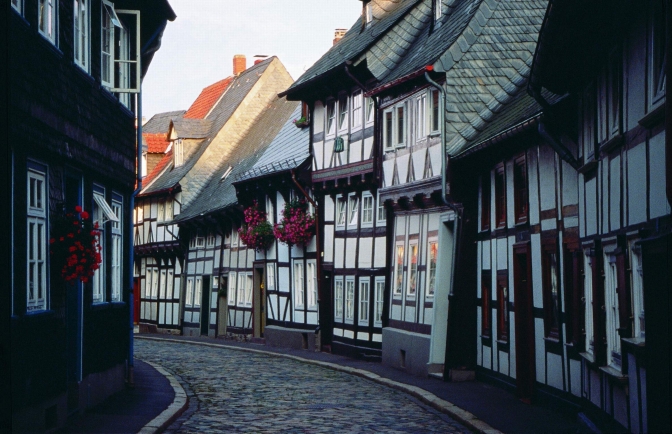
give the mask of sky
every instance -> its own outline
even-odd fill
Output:
[[[332,46],[335,28],[349,29],[361,14],[361,0],[168,0],[178,18],[168,23],[162,39],[161,48],[155,55],[143,82],[142,116],[149,120],[154,114],[168,111],[188,109],[203,88],[231,75],[234,54],[245,54],[248,68],[253,64],[255,55],[277,55],[295,80]]]

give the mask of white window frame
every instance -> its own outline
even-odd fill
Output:
[[[26,285],[27,312],[32,312],[46,310],[48,305],[48,288],[47,284],[48,274],[48,268],[47,253],[49,249],[47,241],[49,238],[47,184],[47,167],[37,169],[32,163],[27,170],[27,245],[26,260],[27,264],[26,271],[27,276]],[[33,285],[31,290],[31,281]]]
[[[173,202],[171,198],[166,198],[165,200],[164,217],[164,221],[168,222],[173,220]]]
[[[99,231],[98,241],[100,248],[100,252],[101,262],[98,269],[94,271],[93,282],[92,299],[93,303],[101,303],[105,302],[106,292],[106,266],[105,248],[106,232],[104,227],[106,210],[101,204],[107,205],[105,198],[105,191],[103,187],[94,185],[93,199],[92,219],[94,223],[98,223],[98,233]],[[110,207],[110,214],[112,212]]]
[[[375,207],[374,206],[374,200],[373,196],[369,193],[362,193],[362,204],[361,223],[362,227],[369,227],[373,225],[374,218],[373,217]]]
[[[340,322],[343,322],[344,314],[344,281],[342,276],[337,276],[334,281],[334,319]]]
[[[237,247],[239,244],[239,237],[238,228],[234,227],[232,227],[231,238],[231,246],[233,247]]]
[[[186,285],[185,306],[186,307],[193,307],[194,293],[194,278],[192,277],[188,277],[187,280]]]
[[[207,235],[206,240],[206,247],[211,248],[215,246],[216,242],[216,236],[211,233]]]
[[[272,225],[276,224],[275,213],[275,209],[271,196],[267,195],[266,198],[266,217],[268,222]]]
[[[247,274],[239,271],[238,275],[237,306],[241,307],[245,307],[245,300],[246,296],[245,292],[246,288],[246,280]]]
[[[194,248],[197,249],[201,249],[205,248],[205,237],[199,236],[197,236],[193,238],[194,242]]]
[[[339,195],[336,199],[336,220],[335,225],[338,227],[344,227],[346,223],[347,215],[347,206],[346,197]]]
[[[423,93],[415,98],[415,127],[416,141],[425,140],[428,134],[427,115],[427,93]]]
[[[440,131],[440,109],[441,111],[440,102],[441,101],[439,91],[435,89],[431,89],[429,92],[429,97],[428,101],[430,110],[429,116],[428,114],[429,122],[428,128],[431,133]],[[436,102],[434,102],[434,97],[436,94]],[[433,127],[436,122],[436,128]],[[434,113],[436,110],[436,114]]]
[[[429,299],[434,298],[436,290],[436,275],[438,271],[438,237],[432,237],[428,239],[427,248],[426,281],[427,279],[425,297]],[[434,275],[432,279],[432,246],[434,243],[436,246],[436,253]],[[434,288],[432,290],[432,284],[434,284]]]
[[[383,135],[384,151],[390,151],[406,147],[406,143],[408,138],[407,123],[407,106],[405,102],[402,102],[387,108],[383,112]],[[401,120],[398,113],[402,113]],[[401,138],[400,135],[400,126],[401,128]]]
[[[173,147],[172,145],[173,151],[174,167],[181,167],[184,163],[184,148],[182,139],[178,138],[173,141]]]
[[[620,326],[618,294],[616,290],[617,286],[617,273],[616,256],[605,251],[604,263],[605,281],[605,299],[606,321],[607,353],[607,363],[608,365],[620,368],[621,364],[620,358],[621,350],[620,336],[618,330]]]
[[[383,111],[383,143],[385,151],[391,151],[395,149],[394,128],[395,123],[394,120],[394,108],[388,108]]]
[[[228,287],[227,296],[228,300],[227,301],[229,306],[236,306],[236,294],[237,276],[237,272],[229,272],[228,277]]]
[[[370,278],[366,277],[367,278],[360,278],[359,285],[359,302],[358,323],[361,325],[369,325],[369,314],[370,292],[370,287],[371,285]]]
[[[406,256],[405,241],[398,241],[395,245],[394,257],[395,259],[394,273],[392,282],[393,286],[392,292],[395,298],[401,298],[405,291],[404,279],[405,279],[404,267],[406,264]]]
[[[101,84],[108,89],[114,88],[115,74],[115,27],[122,28],[121,22],[115,11],[113,3],[106,0],[102,0],[101,15]]]
[[[203,290],[202,285],[202,276],[197,276],[195,279],[195,284],[194,295],[193,306],[196,307],[200,307],[201,305],[202,291]]]
[[[38,32],[53,44],[57,46],[57,39],[58,29],[57,25],[58,21],[58,0],[38,0]],[[43,9],[44,13],[40,13],[41,9]]]
[[[381,194],[377,193],[376,205],[376,219],[377,223],[381,223],[385,224],[387,220],[387,214],[384,203],[380,199],[380,195]]]
[[[160,300],[165,299],[166,293],[167,271],[166,269],[161,269],[160,272],[160,280],[158,298]]]
[[[294,295],[294,304],[295,308],[304,308],[304,274],[303,259],[293,261],[293,265],[292,267],[293,271]]]
[[[374,327],[382,327],[382,321],[384,305],[385,281],[385,277],[376,277],[375,280],[374,312],[373,323]]]
[[[122,297],[123,261],[123,228],[121,220],[123,217],[123,204],[120,196],[113,193],[112,205],[111,207],[118,220],[111,223],[111,239],[112,247],[111,270],[111,302],[122,302]]]
[[[307,309],[313,310],[317,308],[317,298],[318,300],[317,287],[316,262],[315,260],[306,260],[306,273]]]
[[[584,312],[585,334],[585,348],[587,352],[594,354],[594,338],[593,315],[593,294],[592,269],[590,257],[588,255],[584,255],[584,286],[585,308]]]
[[[367,127],[373,125],[375,117],[375,102],[373,98],[371,97],[366,97],[365,100],[365,111],[366,109],[365,118],[365,124]]]
[[[328,99],[325,105],[325,137],[332,137],[335,135],[336,131],[337,118],[336,113],[337,108],[336,105],[336,100],[332,99]]]
[[[337,125],[337,129],[339,133],[347,131],[348,127],[349,115],[349,107],[350,103],[348,94],[344,93],[339,95],[337,104],[338,108]]]
[[[119,30],[119,59],[114,61],[119,64],[118,70],[119,86],[122,89],[130,89],[131,85],[131,78],[130,37],[128,29],[122,26]],[[126,108],[131,109],[131,92],[119,92],[118,97],[120,101]]]
[[[174,270],[172,269],[168,269],[167,273],[166,294],[166,299],[173,299],[175,298],[174,293]]]
[[[415,298],[418,294],[418,282],[419,278],[418,263],[420,259],[420,255],[419,246],[418,240],[413,240],[408,242],[408,253],[407,258],[408,262],[407,267],[408,277],[407,281],[406,294],[407,298]],[[413,250],[415,247],[415,264],[413,264]],[[415,271],[415,276],[413,276],[413,271]],[[415,278],[415,281],[412,280]]]
[[[657,25],[659,23],[656,18],[662,19],[663,23],[665,22],[665,13],[659,7],[662,2],[650,2],[651,10],[649,14],[648,45],[648,54],[647,58],[648,74],[647,86],[648,96],[648,112],[660,106],[665,99],[666,91],[666,60],[664,56],[660,65],[656,65],[656,56],[659,52],[657,36],[662,36],[663,43],[666,37],[665,32],[665,25],[663,24],[662,29]],[[670,47],[664,47],[667,51],[668,56]]]
[[[355,300],[355,280],[354,276],[346,276],[345,281],[344,308],[344,322],[347,323],[352,324],[354,320]]]
[[[361,128],[363,120],[363,98],[361,90],[357,90],[352,93],[351,99],[351,115],[352,119],[351,124],[353,130],[357,130]]]
[[[633,305],[633,319],[634,325],[633,336],[637,338],[645,338],[645,315],[644,306],[643,283],[643,274],[641,248],[637,243],[640,241],[632,241],[629,246],[631,270],[630,276],[631,280],[631,297]]]
[[[88,73],[90,70],[90,6],[89,0],[73,0],[73,18],[74,40],[73,48],[75,64]]]
[[[245,307],[250,307],[252,306],[253,296],[253,274],[248,272],[249,273],[245,273],[245,292],[244,290],[245,298],[244,303]]]
[[[351,194],[348,196],[348,200],[347,209],[348,213],[347,224],[349,228],[356,228],[358,223],[359,205],[359,199],[355,194]]]
[[[163,198],[158,200],[157,205],[157,222],[163,222],[165,219],[165,198],[164,200]]]

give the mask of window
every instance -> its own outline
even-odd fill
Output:
[[[174,292],[173,294],[174,286],[174,271],[170,268],[167,272],[166,287],[166,298],[169,299],[173,299],[174,297]]]
[[[606,329],[607,357],[606,361],[608,365],[617,366],[621,365],[621,354],[620,338],[618,331],[620,327],[619,314],[619,306],[617,282],[617,259],[615,255],[608,253],[605,257],[605,297]]]
[[[359,295],[359,323],[368,325],[369,317],[369,302],[370,282],[367,280],[360,280]]]
[[[252,283],[253,278],[251,273],[239,273],[238,276],[239,279],[238,284],[237,306],[250,307],[252,304]]]
[[[349,198],[348,210],[349,212],[348,225],[356,227],[358,218],[358,197],[352,194]]]
[[[303,264],[302,260],[298,260],[294,262],[294,292],[295,308],[304,307],[304,277]]]
[[[385,207],[384,202],[380,200],[380,196],[378,196],[377,203],[378,204],[377,209],[377,221],[380,222],[385,222],[386,220],[386,211]]]
[[[556,243],[550,243],[542,246],[542,279],[544,314],[545,336],[552,339],[559,339],[560,321],[560,294],[559,265],[557,247]]]
[[[194,279],[190,276],[187,280],[186,292],[185,301],[185,306],[190,307],[194,306],[193,305],[193,297],[194,283]]]
[[[482,183],[481,186],[481,230],[486,231],[490,229],[491,197],[491,184],[490,171],[481,178]]]
[[[270,196],[266,196],[266,216],[268,221],[271,225],[275,224],[275,212],[273,202]]]
[[[157,221],[162,223],[165,219],[165,201],[166,200],[162,199],[158,201],[157,208]]]
[[[427,133],[426,110],[427,101],[427,97],[424,93],[416,98],[415,105],[416,105],[415,116],[415,126],[416,140],[421,140],[427,137]]]
[[[157,299],[158,291],[159,279],[159,275],[158,268],[155,268],[155,267],[150,270],[152,274],[152,283],[150,289],[150,298],[155,299]]]
[[[371,225],[373,222],[373,197],[370,195],[363,195],[362,202],[362,225]]]
[[[484,338],[491,338],[491,310],[490,306],[491,294],[491,270],[482,270],[481,281],[481,336]]]
[[[345,225],[346,215],[346,202],[344,197],[338,197],[337,200],[337,216],[336,225],[339,226],[343,226]]]
[[[348,94],[343,94],[339,96],[338,103],[339,114],[338,123],[338,127],[339,131],[347,128],[348,124]]]
[[[228,305],[233,306],[235,306],[236,302],[236,273],[234,272],[230,272],[228,277],[228,281],[229,287],[227,293],[228,301]]]
[[[74,0],[74,59],[76,64],[86,71],[89,72],[89,35],[90,25],[88,0]]]
[[[52,43],[56,46],[57,40],[56,41],[57,30],[57,0],[38,0],[38,29],[40,33]]]
[[[196,249],[203,249],[205,246],[205,237],[199,236],[193,238],[194,242],[194,246],[192,246]]]
[[[111,207],[117,217],[117,221],[112,221],[111,226],[111,239],[112,247],[111,270],[111,301],[116,302],[121,301],[122,275],[123,245],[122,220],[122,200],[121,196],[114,194]]]
[[[375,111],[374,108],[375,108],[374,99],[371,97],[367,97],[366,100],[366,123],[367,125],[373,123]]]
[[[528,219],[528,187],[526,169],[526,160],[524,154],[514,160],[513,170],[514,192],[514,208],[516,223],[525,223]]]
[[[621,70],[620,63],[621,61],[620,52],[617,48],[609,56],[608,62],[606,66],[601,72],[599,79],[598,95],[598,125],[599,143],[602,144],[618,134],[620,131],[620,86]]]
[[[313,261],[307,261],[306,265],[307,269],[307,288],[308,308],[313,309],[317,307],[317,286],[316,267],[316,263],[313,259]]]
[[[341,277],[337,277],[335,281],[334,300],[334,311],[335,319],[341,321],[343,320],[343,281]]]
[[[643,285],[642,259],[641,252],[641,247],[632,241],[630,249],[631,255],[630,259],[631,263],[631,282],[633,306],[633,313],[634,325],[633,336],[644,338],[645,336],[645,321],[644,308]]]
[[[47,195],[46,167],[35,164],[29,162],[27,177],[27,192],[28,196],[27,219],[27,312],[43,310],[47,309],[47,254],[48,250]]]
[[[374,311],[374,326],[382,327],[382,322],[384,303],[384,299],[385,283],[384,278],[376,278],[375,285],[375,295],[374,304],[375,302]]]
[[[352,96],[352,125],[353,129],[361,127],[362,123],[362,95],[361,91],[355,91]]]
[[[438,242],[430,240],[428,244],[428,270],[427,297],[433,297],[435,293],[436,285],[436,276],[438,253]]]
[[[405,115],[406,109],[405,105],[401,105],[396,108],[396,121],[395,119],[396,127],[396,139],[395,143],[397,147],[405,147],[406,138]]]
[[[22,0],[11,0],[11,4],[13,8],[21,14],[23,13],[22,8],[23,10],[23,4]]]
[[[114,88],[114,84],[115,34],[114,27],[122,27],[121,23],[114,9],[114,5],[106,0],[103,0],[102,4],[101,45],[101,81],[103,85],[109,88]]]
[[[407,290],[407,295],[412,297],[416,295],[417,285],[418,249],[417,239],[414,243],[409,243],[409,261],[408,268],[409,276]]]
[[[232,229],[231,244],[233,246],[238,246],[239,242],[239,234],[237,228],[233,227]]]
[[[94,186],[94,196],[92,216],[94,224],[98,222],[99,239],[101,263],[98,269],[94,271],[93,282],[93,303],[100,303],[105,301],[105,277],[107,273],[105,265],[106,264],[105,249],[105,228],[103,223],[105,222],[105,216],[103,208],[100,204],[105,203],[104,194],[104,189],[98,186]]]
[[[165,299],[166,285],[166,271],[165,269],[160,271],[160,279],[159,294],[158,298],[161,299]]]
[[[327,116],[326,123],[326,135],[333,135],[335,132],[335,101],[330,99],[327,103],[326,112]]]
[[[659,104],[665,95],[666,71],[665,73],[667,51],[666,40],[665,17],[667,13],[664,9],[664,2],[660,1],[649,2],[652,8],[651,15],[651,21],[649,35],[649,75],[648,79],[649,99],[649,107],[650,109]]]
[[[266,291],[275,291],[276,289],[275,274],[275,263],[268,263],[266,266]]]
[[[124,89],[129,89],[131,86],[131,68],[130,41],[130,37],[128,29],[122,26],[119,30],[119,60],[118,64],[119,84],[119,88]],[[119,99],[124,106],[130,110],[131,106],[131,95],[127,92],[123,92],[118,94]]]
[[[399,242],[396,246],[396,254],[395,273],[394,294],[398,296],[402,294],[403,282],[403,277],[404,259],[405,261],[404,252],[404,242]]]
[[[173,217],[173,203],[171,199],[168,197],[165,201],[164,216],[164,220],[167,221],[172,221]]]
[[[506,270],[500,270],[497,274],[497,299],[498,303],[497,310],[498,317],[497,326],[498,327],[497,334],[497,338],[500,343],[508,343],[508,321],[509,317],[508,308],[508,274]]]
[[[354,290],[355,286],[354,277],[347,277],[346,280],[345,306],[345,322],[352,322],[354,318]]]
[[[438,131],[440,128],[440,114],[439,109],[440,111],[439,90],[431,90],[431,105],[432,103],[431,112],[431,131]]]
[[[214,247],[216,243],[216,239],[215,235],[209,233],[206,239],[206,246],[212,248],[210,247]]]
[[[183,144],[182,139],[176,139],[173,143],[173,148],[174,166],[176,167],[180,167],[184,162],[184,155]]]
[[[406,143],[406,133],[405,118],[406,108],[405,104],[401,104],[391,109],[387,109],[384,113],[383,118],[384,125],[383,130],[383,142],[387,151],[394,149],[396,147],[404,147]]]
[[[384,112],[384,136],[383,140],[385,145],[385,150],[392,150],[394,146],[393,127],[393,110],[389,110]]]
[[[505,185],[504,163],[499,163],[495,169],[495,220],[497,229],[504,228],[506,225],[506,183]]]
[[[598,155],[597,147],[596,124],[596,94],[595,83],[591,83],[583,92],[581,104],[582,116],[582,123],[581,138],[583,150],[584,163],[597,159]]]
[[[194,298],[193,302],[193,306],[196,307],[200,307],[201,303],[202,293],[202,277],[200,276],[195,278],[195,283]]]
[[[566,322],[567,332],[567,343],[572,345],[579,350],[583,349],[582,333],[585,333],[584,327],[584,314],[585,310],[584,301],[584,293],[583,286],[584,282],[583,269],[584,263],[583,254],[578,248],[578,243],[574,242],[577,246],[571,247],[565,243],[564,256],[564,280],[565,314],[568,318]]]

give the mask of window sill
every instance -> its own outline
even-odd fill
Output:
[[[622,133],[618,133],[604,143],[600,145],[600,153],[604,155],[608,154],[615,149],[622,146],[624,142],[624,137]]]
[[[15,17],[19,18],[23,23],[25,25],[28,27],[30,27],[30,23],[27,21],[22,12],[13,7],[11,8],[15,14]]]
[[[42,319],[47,319],[54,316],[55,315],[55,311],[47,309],[45,310],[38,310],[27,312],[24,315],[25,318],[34,318],[35,320]]]
[[[43,34],[38,30],[38,34],[42,40],[46,43],[51,50],[62,59],[64,56],[63,52],[61,51],[54,41],[50,40],[48,37]]]
[[[597,364],[596,363],[596,360],[593,354],[588,352],[582,352],[579,354],[588,364],[593,365]]]
[[[645,128],[650,129],[656,125],[664,120],[665,116],[665,104],[661,102],[657,107],[651,109],[648,114],[647,114],[638,121],[639,125]],[[664,101],[664,98],[661,100]]]
[[[586,174],[591,172],[596,169],[599,163],[597,160],[592,159],[584,164],[583,166],[579,167],[578,172],[582,174]]]
[[[552,343],[556,343],[556,344],[560,343],[560,342],[559,338],[551,337],[544,337],[544,341],[547,342]]]
[[[506,340],[497,339],[496,342],[500,345],[507,345],[510,343],[508,342],[510,341]]]
[[[620,341],[622,342],[622,346],[625,352],[633,354],[636,356],[644,356],[645,350],[645,338],[624,338]]]
[[[112,305],[108,302],[93,302],[91,305],[91,310],[97,311],[98,310],[104,310],[110,307]]]
[[[614,381],[621,384],[627,384],[628,376],[622,373],[620,369],[612,366],[603,366],[599,368],[599,369],[610,377]]]

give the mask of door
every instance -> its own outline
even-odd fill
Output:
[[[323,270],[323,280],[318,282],[321,287],[322,291],[317,290],[320,295],[319,306],[319,325],[321,333],[321,344],[324,351],[330,352],[331,348],[333,329],[333,308],[332,271],[330,270]]]
[[[254,270],[253,291],[253,335],[258,338],[263,337],[266,319],[265,308],[265,300],[266,300],[264,288],[264,267],[263,266],[255,266]]]
[[[210,276],[202,276],[201,306],[200,325],[200,334],[206,336],[208,335],[209,331],[210,310],[211,288],[211,281]]]
[[[133,308],[133,312],[134,310],[133,317],[134,325],[139,324],[140,318],[140,278],[136,276],[133,280],[133,301],[134,299]]]
[[[536,371],[535,339],[534,326],[533,299],[529,242],[514,246],[514,290],[515,306],[516,366],[516,381],[517,395],[522,402],[531,403],[535,391]]]

